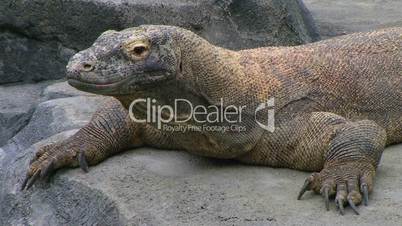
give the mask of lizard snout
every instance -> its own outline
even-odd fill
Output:
[[[67,71],[66,76],[67,74],[67,79],[79,79],[81,74],[81,73],[90,72],[94,70],[95,68],[95,64],[92,62],[71,62],[67,65],[66,69]]]

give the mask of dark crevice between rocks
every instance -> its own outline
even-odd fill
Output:
[[[301,13],[303,21],[306,26],[304,26],[313,42],[315,42],[321,40],[321,36],[320,36],[318,28],[313,17],[311,13],[302,0],[297,0],[297,6],[298,4],[300,11],[303,13]]]
[[[20,82],[4,84],[0,85],[0,88],[5,88],[5,91],[0,92],[0,147],[10,142],[12,138],[20,132],[29,124],[38,104],[46,100],[43,94],[45,88],[56,81],[46,81],[39,83],[26,83]],[[27,95],[18,96],[19,92],[25,92],[29,94]],[[11,96],[13,99],[10,100],[7,95]]]
[[[44,42],[44,41],[36,37],[28,35],[28,34],[23,31],[23,30],[16,27],[10,24],[4,24],[0,25],[0,33],[7,33],[5,32],[11,33],[17,36],[18,37],[26,38],[29,39],[40,42]]]
[[[35,110],[35,107],[33,107],[27,113],[23,115],[17,120],[16,121],[15,119],[16,123],[14,123],[14,131],[6,137],[0,137],[0,147],[4,145],[13,137],[17,134],[28,125],[30,121]]]

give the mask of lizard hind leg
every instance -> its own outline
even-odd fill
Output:
[[[326,209],[329,210],[329,197],[335,196],[335,203],[341,214],[344,215],[344,206],[348,204],[357,215],[358,213],[356,206],[363,202],[366,206],[368,203],[368,195],[373,189],[373,182],[376,168],[379,163],[386,141],[386,135],[384,130],[372,121],[366,120],[355,122],[347,122],[341,125],[338,125],[328,146],[328,150],[325,153],[325,163],[323,169],[307,178],[298,196],[299,200],[306,191],[311,190],[322,195],[324,198]]]

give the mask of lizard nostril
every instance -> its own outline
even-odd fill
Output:
[[[94,70],[94,66],[90,63],[84,63],[82,66],[83,70],[88,72]]]

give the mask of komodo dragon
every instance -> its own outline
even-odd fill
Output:
[[[335,204],[342,215],[347,204],[358,214],[356,206],[362,202],[367,206],[368,194],[372,191],[375,172],[385,146],[402,142],[402,28],[391,28],[365,33],[357,33],[314,43],[292,47],[271,47],[234,51],[215,46],[190,31],[172,26],[145,25],[118,31],[110,30],[103,33],[91,47],[78,53],[71,58],[67,66],[68,83],[79,90],[115,97],[95,113],[90,122],[71,137],[63,141],[45,146],[37,152],[29,167],[22,189],[31,187],[37,178],[46,177],[55,170],[64,167],[79,167],[88,172],[88,165],[94,165],[117,153],[134,147],[147,146],[165,149],[183,150],[203,156],[225,159],[234,159],[244,163],[288,168],[314,172],[306,180],[299,194],[298,199],[308,190],[323,194],[327,211],[329,207],[329,197],[335,197]],[[178,99],[186,99],[194,105],[213,106],[231,114],[224,120],[214,120],[200,113],[185,122],[179,120],[191,116],[190,107],[180,106],[174,114],[166,109],[161,114],[163,125],[202,126],[200,130],[190,130],[186,132],[174,132],[166,130],[148,115],[150,103],[138,100],[152,98],[152,106],[166,105],[171,106]],[[260,125],[269,122],[264,115],[269,113],[264,103],[274,97],[275,131],[270,131]],[[204,126],[225,127],[232,124],[235,118],[240,130],[221,131],[210,129],[203,130]],[[246,106],[242,113],[233,106]],[[180,119],[169,120],[174,116]]]

